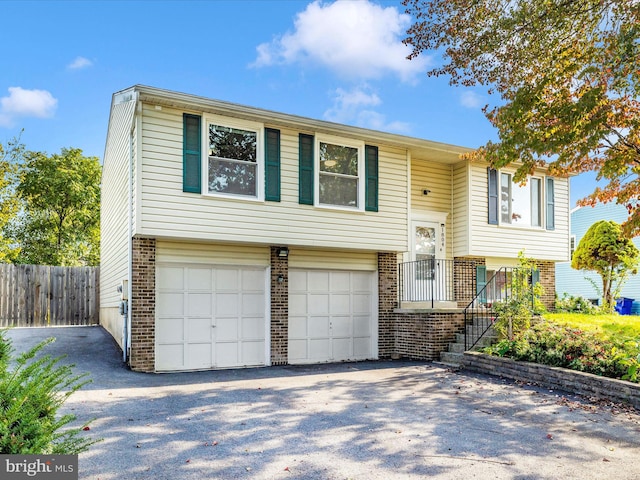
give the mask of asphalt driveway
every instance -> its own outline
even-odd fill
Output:
[[[66,327],[35,329],[13,329],[9,334],[19,352],[49,335],[58,339],[47,351],[53,355],[66,353],[79,372],[88,372],[94,381],[72,396],[64,406],[81,420],[95,418],[88,435],[105,439],[79,457],[80,479],[423,479],[640,479],[640,417],[635,411],[601,403],[594,404],[570,395],[482,375],[450,371],[432,363],[404,362],[369,362],[303,367],[281,367],[155,375],[131,372],[122,365],[120,355],[109,335],[101,327]]]

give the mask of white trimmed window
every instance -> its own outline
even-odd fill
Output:
[[[500,173],[500,224],[508,224],[520,226],[536,227],[538,228],[542,227],[543,197],[543,183],[541,178],[535,177],[530,177],[525,185],[520,185],[512,182],[512,175],[508,173]]]
[[[207,152],[205,168],[206,187],[205,192],[209,194],[247,197],[258,199],[262,197],[262,184],[264,157],[262,145],[263,128],[261,124],[250,122],[231,122],[226,118],[207,117],[206,126],[206,144]]]
[[[318,136],[316,140],[316,178],[318,187],[316,191],[316,204],[322,206],[328,206],[364,210],[364,142],[349,141],[344,139]]]

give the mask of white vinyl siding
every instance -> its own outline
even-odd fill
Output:
[[[377,253],[373,252],[343,251],[333,251],[306,249],[291,249],[289,253],[289,268],[309,268],[349,270],[368,271],[373,271],[377,270]]]
[[[453,202],[452,222],[453,226],[452,233],[452,245],[454,257],[468,255],[470,248],[469,239],[470,217],[470,186],[470,172],[467,162],[461,162],[453,166]]]
[[[186,264],[192,263],[199,264],[266,266],[270,266],[270,248],[266,246],[252,246],[233,244],[220,244],[184,242],[157,240],[156,245],[156,261],[159,263],[178,262]]]
[[[121,281],[128,278],[128,239],[129,231],[128,224],[129,166],[132,122],[135,109],[135,100],[123,103],[115,104],[112,107],[102,172],[101,215],[101,244],[100,297],[101,316],[105,327],[119,343],[122,339],[122,317],[116,313],[120,300],[120,295],[116,290]]]
[[[451,211],[452,199],[452,166],[423,159],[412,158],[411,165],[411,219],[415,221],[428,219],[430,216],[437,221],[435,214],[448,214],[445,226],[447,248],[445,254],[445,258],[452,258],[452,238],[453,228]],[[422,192],[426,189],[431,191],[426,195]]]
[[[456,252],[456,256],[470,255],[515,258],[520,250],[525,250],[525,256],[541,260],[566,261],[568,256],[567,247],[569,236],[569,183],[567,178],[554,178],[555,190],[555,230],[545,230],[538,227],[516,227],[512,225],[489,225],[487,219],[488,212],[487,197],[487,174],[486,165],[472,163],[468,166],[471,170],[470,247],[468,252]],[[542,177],[539,171],[536,175]],[[513,173],[510,169],[506,173]]]
[[[379,174],[379,212],[352,212],[298,205],[298,131],[281,129],[281,202],[261,202],[232,198],[215,198],[203,195],[184,193],[182,187],[182,111],[163,107],[161,111],[145,104],[143,108],[142,136],[141,209],[137,232],[146,236],[179,238],[225,242],[257,243],[272,245],[308,246],[376,251],[407,251],[407,216],[406,198],[407,158],[404,150],[380,147]]]

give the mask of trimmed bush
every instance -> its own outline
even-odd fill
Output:
[[[86,450],[96,441],[81,437],[86,424],[76,428],[65,428],[77,418],[70,414],[57,416],[58,411],[69,396],[90,381],[85,375],[74,375],[72,371],[73,366],[59,364],[62,357],[52,358],[48,355],[39,355],[44,347],[56,340],[52,338],[44,341],[12,360],[13,349],[5,331],[0,331],[0,454],[76,454]]]

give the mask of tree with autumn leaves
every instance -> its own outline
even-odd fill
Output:
[[[495,106],[484,106],[484,113],[497,130],[499,139],[478,149],[469,157],[486,159],[495,169],[514,163],[519,167],[514,180],[522,181],[539,166],[548,164],[551,174],[558,175],[595,171],[606,184],[581,201],[583,205],[614,201],[627,207],[630,219],[622,225],[626,235],[640,234],[640,0],[480,0],[473,2],[462,0],[403,0],[404,5],[415,20],[404,43],[412,47],[411,59],[426,51],[441,56],[443,60],[426,73],[431,76],[448,76],[452,85],[486,87],[489,93],[500,97]]]

